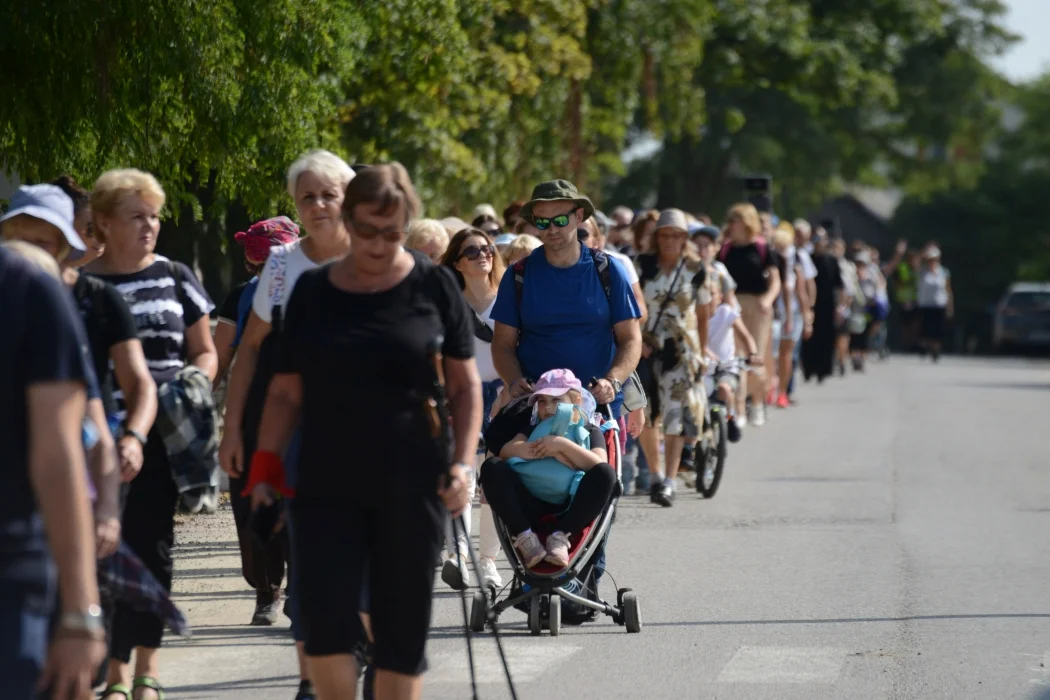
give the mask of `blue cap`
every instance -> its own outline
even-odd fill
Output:
[[[80,259],[86,251],[85,245],[73,227],[74,215],[73,201],[59,187],[48,184],[21,186],[11,199],[9,211],[0,218],[0,223],[19,215],[27,215],[44,221],[53,225],[61,231],[71,248],[70,260]]]
[[[690,227],[689,232],[690,236],[705,235],[713,240],[717,240],[721,234],[721,230],[717,226],[702,224],[696,224],[691,226]]]
[[[512,233],[504,233],[497,236],[494,240],[494,244],[497,246],[506,246],[511,244],[517,237],[517,235]]]

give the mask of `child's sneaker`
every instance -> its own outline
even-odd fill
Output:
[[[555,566],[562,567],[568,566],[569,560],[569,550],[570,544],[568,535],[559,531],[551,534],[547,539],[545,561]]]
[[[516,537],[514,541],[514,547],[519,552],[526,567],[531,568],[542,562],[547,555],[546,550],[535,533],[530,530],[527,530]]]

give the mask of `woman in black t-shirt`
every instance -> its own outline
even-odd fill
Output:
[[[757,209],[750,202],[733,205],[727,214],[726,225],[727,242],[718,255],[737,285],[736,293],[741,309],[741,318],[757,344],[759,357],[765,358],[771,337],[774,304],[781,290],[780,257],[770,243],[761,236],[762,226]],[[762,367],[752,367],[747,375],[742,377],[737,416],[741,416],[740,425],[744,423],[746,393],[751,395],[752,405],[748,420],[757,427],[765,423],[765,374]]]
[[[313,681],[320,697],[355,697],[356,676],[352,651],[362,634],[358,608],[364,575],[368,576],[378,687],[387,689],[386,698],[419,698],[436,558],[443,540],[446,511],[457,517],[468,506],[465,472],[472,467],[481,421],[480,381],[474,359],[473,319],[450,271],[401,246],[408,221],[419,209],[418,200],[404,167],[394,164],[363,169],[347,187],[342,212],[353,243],[348,257],[302,274],[292,293],[278,345],[278,368],[269,387],[257,448],[249,471],[254,506],[273,501],[273,486],[283,487],[281,455],[297,425],[302,429],[295,495],[290,507],[293,575]],[[442,353],[455,447],[450,449],[445,428],[432,426],[428,402],[434,398],[436,376],[433,351]]]

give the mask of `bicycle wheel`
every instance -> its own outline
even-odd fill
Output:
[[[727,451],[726,414],[720,407],[711,407],[709,413],[711,424],[711,443],[708,450],[704,454],[702,471],[698,476],[696,486],[697,491],[706,499],[713,498],[719,487],[723,474]]]

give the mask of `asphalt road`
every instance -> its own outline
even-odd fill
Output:
[[[502,617],[506,645],[521,700],[640,698],[782,699],[903,698],[999,699],[1050,696],[1050,363],[948,359],[936,366],[896,357],[859,375],[802,388],[799,408],[776,412],[763,429],[750,429],[731,451],[723,488],[711,502],[682,490],[674,509],[661,509],[637,498],[623,499],[609,548],[609,572],[619,585],[632,587],[641,597],[644,629],[634,636],[607,620],[565,630],[559,638],[528,636],[524,615],[511,611]],[[191,640],[172,640],[161,656],[170,698],[292,700],[295,684],[294,655],[285,629],[247,628],[253,602],[239,576],[229,511],[187,523],[179,531],[177,590],[196,632]],[[439,582],[425,698],[470,698],[459,600]],[[491,634],[476,640],[481,699],[508,698]]]

